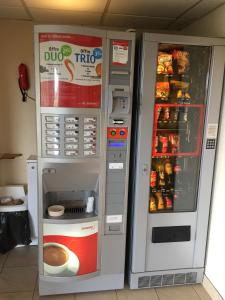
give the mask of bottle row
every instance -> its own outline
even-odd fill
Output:
[[[149,208],[149,212],[151,213],[159,211],[170,210],[174,209],[173,208],[173,198],[172,194],[168,193],[156,192],[150,195]]]
[[[178,134],[170,133],[168,134],[157,134],[155,138],[155,141],[153,155],[154,153],[169,154],[176,154],[180,152],[180,137]]]
[[[176,162],[172,162],[170,159],[166,159],[159,162],[156,163],[158,164],[153,164],[153,167],[151,171],[150,178],[150,186],[152,190],[158,190],[162,189],[166,190],[170,190],[175,188],[175,186],[181,186],[182,184],[182,165]]]
[[[187,122],[188,120],[188,107],[167,107],[158,106],[157,111],[157,116],[156,114],[157,122],[161,122],[169,124],[170,123],[177,123],[178,126],[178,122]]]

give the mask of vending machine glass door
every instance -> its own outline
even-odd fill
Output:
[[[203,137],[204,117],[206,105],[207,93],[206,89],[208,78],[210,59],[210,47],[181,45],[175,44],[160,44],[158,50],[155,93],[154,118],[154,122],[152,140],[152,148],[151,167],[149,185],[150,192],[149,199],[149,212],[152,213],[190,211],[196,211],[199,176],[201,160],[201,153]]]

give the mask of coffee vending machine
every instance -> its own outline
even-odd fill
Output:
[[[60,294],[100,290],[121,289],[124,285],[124,276],[127,204],[132,102],[132,91],[135,39],[134,33],[109,31],[70,26],[36,25],[34,29],[35,41],[35,72],[37,107],[38,175],[39,221],[39,289],[40,295]]]

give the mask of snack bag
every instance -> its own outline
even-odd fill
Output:
[[[173,74],[172,59],[172,55],[164,52],[159,52],[158,57],[158,63],[157,70],[157,74]]]
[[[172,55],[174,60],[178,61],[177,62],[178,70],[178,74],[182,74],[186,73],[189,69],[190,64],[189,57],[189,52],[185,51],[178,50],[174,50]]]
[[[157,82],[156,85],[156,98],[163,98],[161,99],[166,100],[169,96],[170,90],[170,86],[168,81],[164,82]]]

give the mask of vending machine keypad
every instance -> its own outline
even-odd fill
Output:
[[[92,156],[96,156],[98,152],[99,145],[99,141],[96,134],[98,130],[99,125],[99,121],[97,116],[56,115],[48,115],[42,114],[42,153],[43,157],[72,158]]]

